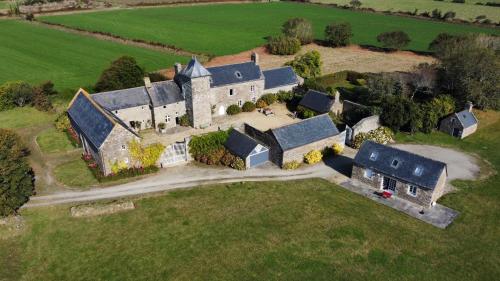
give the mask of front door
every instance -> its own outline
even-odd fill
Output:
[[[383,189],[385,190],[389,190],[395,193],[396,189],[396,180],[392,179],[393,178],[384,177],[383,180]]]
[[[460,137],[461,133],[461,130],[458,128],[454,128],[453,131],[453,136],[456,137]]]

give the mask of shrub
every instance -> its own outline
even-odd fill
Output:
[[[401,31],[393,31],[391,32],[386,32],[382,33],[377,36],[377,41],[381,43],[382,43],[383,47],[388,48],[396,49],[400,49],[406,46],[410,43],[411,39],[409,37],[405,32]]]
[[[135,140],[135,139],[128,143],[129,149],[129,153],[132,159],[140,163],[140,167],[147,167],[154,166],[158,160],[165,149],[165,146],[159,143],[152,144],[145,147]]]
[[[160,130],[164,130],[166,127],[166,123],[162,122],[160,123],[158,123],[158,127]]]
[[[321,57],[319,52],[315,51],[310,51],[302,55],[298,56],[292,61],[286,63],[286,65],[291,66],[298,75],[304,78],[313,78],[321,75]]]
[[[219,131],[215,132],[208,133],[203,135],[193,136],[189,144],[189,151],[194,158],[199,161],[203,157],[207,157],[211,152],[216,150],[222,148],[227,139],[229,135],[229,131]]]
[[[303,18],[294,18],[290,19],[283,24],[282,29],[283,34],[291,38],[297,38],[302,45],[312,43],[314,38],[312,26],[311,22]]]
[[[267,105],[271,105],[275,103],[277,100],[277,98],[275,94],[265,94],[260,97],[260,100],[263,100]]]
[[[309,109],[299,105],[298,107],[297,105],[297,112],[300,118],[305,119],[307,119],[316,116],[316,113],[313,111]]]
[[[207,160],[206,164],[211,165],[217,165],[221,163],[221,159],[222,159],[226,152],[226,150],[224,147],[220,147],[210,152],[207,156]]]
[[[31,103],[33,98],[33,89],[28,83],[21,81],[16,81],[14,82],[8,82],[0,86],[0,111],[3,110],[11,109],[15,107],[22,107]]]
[[[235,157],[235,160],[231,163],[230,167],[231,167],[237,170],[245,170],[245,162],[240,158],[239,157]]]
[[[452,11],[449,11],[445,13],[442,17],[442,19],[446,20],[455,18],[456,14],[456,13]]]
[[[268,106],[268,105],[264,100],[260,99],[259,99],[256,104],[256,107],[259,108],[264,108]]]
[[[146,73],[145,73],[144,69],[139,66],[134,58],[129,56],[123,56],[112,62],[110,66],[103,71],[98,81],[94,87],[94,91],[99,92],[117,90],[135,87],[142,86],[144,82],[143,80]]]
[[[335,143],[332,147],[332,150],[335,155],[340,155],[343,151],[344,147],[340,144],[339,143]]]
[[[345,46],[349,45],[352,34],[353,36],[351,26],[349,23],[333,23],[325,27],[325,41],[328,46],[334,47]]]
[[[288,170],[294,170],[300,167],[301,163],[297,161],[294,160],[294,161],[284,163],[283,165],[283,169]]]
[[[351,0],[349,3],[352,7],[356,9],[360,7],[361,7],[362,3],[360,0]]]
[[[304,155],[304,162],[307,164],[315,164],[321,161],[323,156],[321,152],[318,150],[311,150],[311,151]]]
[[[58,131],[63,132],[70,128],[71,126],[66,110],[58,116],[54,122],[55,127]]]
[[[269,52],[270,53],[276,55],[291,55],[295,54],[299,51],[301,47],[300,42],[297,38],[283,36],[281,35],[277,37],[271,37],[268,39],[267,48]]]
[[[256,109],[256,105],[252,102],[248,101],[244,103],[242,107],[242,111],[245,112],[251,112],[255,110]]]
[[[390,129],[386,127],[381,127],[374,130],[372,130],[367,133],[361,133],[357,134],[352,143],[353,148],[359,149],[364,141],[369,140],[373,141],[378,143],[385,144],[392,140],[394,136],[394,134],[391,129]]]
[[[190,126],[190,123],[189,118],[187,114],[182,115],[179,119],[179,123],[181,126],[188,127]]]
[[[232,163],[236,161],[236,156],[235,156],[227,150],[225,150],[225,152],[221,159],[220,158],[220,162],[222,165],[230,167]]]
[[[241,108],[237,105],[235,105],[233,104],[228,107],[226,111],[228,115],[235,115],[240,113],[241,112]]]
[[[37,109],[40,111],[51,111],[53,108],[52,104],[49,99],[49,98],[45,93],[41,87],[34,87],[33,92],[32,105]]]
[[[113,174],[118,174],[120,171],[128,168],[127,164],[123,161],[115,161],[111,166],[111,170]]]
[[[291,91],[279,91],[276,95],[277,100],[281,103],[286,103],[292,101],[294,97],[294,93]]]
[[[461,3],[461,4],[465,3],[465,0],[452,0],[453,3]]]

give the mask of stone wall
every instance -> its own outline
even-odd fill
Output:
[[[211,125],[212,121],[212,115],[210,102],[211,98],[210,87],[210,79],[209,75],[204,77],[194,78],[189,82],[184,84],[184,86],[186,110],[191,122],[191,125],[195,128],[204,128]]]
[[[422,188],[417,186],[417,192],[416,196],[413,196],[408,193],[409,186],[408,183],[403,182],[396,179],[396,190],[394,195],[398,197],[417,204],[426,207],[430,207],[432,203],[436,201],[443,193],[446,180],[446,173],[444,170],[440,177],[437,185],[434,190],[430,190]],[[351,178],[355,179],[369,186],[375,190],[379,191],[383,191],[383,181],[384,175],[380,174],[373,170],[372,178],[371,179],[364,176],[365,172],[365,168],[357,165],[353,163]]]
[[[166,123],[166,128],[170,128],[174,127],[178,125],[176,122],[176,117],[180,117],[186,114],[186,106],[185,101],[180,101],[180,102],[169,104],[163,106],[155,107],[154,112],[155,125],[158,126],[159,123]],[[167,122],[167,116],[170,116],[170,122]]]
[[[119,125],[115,125],[113,129],[104,142],[101,146],[100,151],[102,162],[102,170],[105,175],[111,174],[111,167],[115,162],[119,162],[124,161],[129,167],[133,167],[132,166],[137,163],[132,163],[133,160],[130,158],[128,145],[134,138],[136,141],[140,141],[138,137],[126,129]]]
[[[340,134],[335,136],[334,136],[315,142],[302,146],[288,150],[283,153],[283,158],[280,164],[281,167],[285,163],[289,162],[294,161],[302,162],[304,158],[304,155],[313,150],[317,150],[321,151],[326,148],[333,146],[333,144],[337,143],[344,147],[345,141],[345,131]]]
[[[370,131],[374,130],[380,127],[380,120],[379,115],[374,115],[362,119],[352,127],[352,133],[350,141],[354,140],[357,134],[362,133],[366,133]]]
[[[210,103],[214,108],[213,114],[218,116],[226,114],[226,111],[229,106],[234,104],[238,105],[238,102],[241,101],[241,106],[247,101],[255,102],[263,95],[264,91],[264,80],[257,80],[243,83],[235,84],[228,85],[220,87],[215,87],[210,89]],[[230,95],[230,90],[233,89],[233,95]],[[254,90],[252,93],[251,88],[254,85]]]
[[[113,111],[114,114],[119,118],[126,124],[131,127],[130,121],[141,121],[141,129],[145,129],[153,127],[152,118],[152,114],[149,105],[143,105],[141,106],[127,108]]]

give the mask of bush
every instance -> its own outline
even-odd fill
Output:
[[[313,111],[309,109],[299,105],[296,110],[300,118],[305,119],[307,119],[316,116],[316,112]]]
[[[70,121],[69,119],[66,111],[64,111],[58,116],[54,122],[55,127],[57,131],[63,132],[67,130],[71,127]]]
[[[160,130],[164,130],[166,127],[166,123],[162,122],[160,123],[158,123],[158,127]]]
[[[256,107],[259,108],[264,108],[268,106],[268,105],[264,100],[260,99],[259,99],[256,104]]]
[[[269,52],[270,53],[276,55],[292,55],[297,53],[301,48],[300,41],[296,38],[283,36],[281,35],[277,37],[271,37],[268,39],[267,48]]]
[[[134,58],[129,56],[123,56],[112,62],[110,66],[103,71],[98,81],[94,87],[95,92],[99,92],[117,90],[141,86],[144,85],[144,81],[145,73],[144,69],[139,66]]]
[[[461,4],[465,3],[465,0],[452,0],[453,3],[461,3]]]
[[[315,164],[321,161],[323,156],[321,152],[318,150],[311,150],[311,151],[304,155],[304,162],[307,164]]]
[[[277,101],[281,103],[287,103],[293,100],[294,96],[294,93],[291,91],[279,91],[276,95]]]
[[[325,27],[325,41],[328,46],[334,47],[345,46],[349,45],[351,36],[353,36],[351,26],[349,23],[333,23]]]
[[[335,155],[340,155],[343,151],[344,147],[340,144],[339,143],[335,143],[332,147],[332,150]]]
[[[31,104],[33,98],[34,92],[32,87],[28,83],[21,81],[17,81],[13,82],[8,82],[0,86],[0,110],[6,110],[11,109],[15,107],[22,107]]]
[[[156,163],[165,149],[165,146],[159,143],[151,144],[147,146],[143,146],[138,142],[136,140],[132,140],[132,141],[128,143],[128,150],[130,155],[132,159],[139,163],[141,167],[146,167],[155,166]]]
[[[245,163],[241,158],[237,157],[236,157],[234,161],[231,163],[230,167],[231,167],[237,170],[245,170]]]
[[[319,52],[315,51],[310,51],[300,56],[296,56],[294,60],[286,63],[286,65],[291,66],[298,75],[305,79],[312,78],[316,77],[321,75],[321,57]]]
[[[187,114],[182,115],[179,119],[179,123],[181,126],[188,127],[190,126],[190,123],[189,118]]]
[[[283,24],[282,29],[283,34],[291,38],[297,38],[302,45],[312,43],[314,38],[312,26],[311,22],[303,18],[294,18],[290,19]]]
[[[202,157],[208,158],[208,155],[217,149],[224,148],[224,144],[229,136],[229,131],[219,131],[215,132],[208,133],[203,135],[193,136],[189,144],[189,151],[194,158],[199,162]]]
[[[240,113],[241,112],[241,108],[237,105],[235,105],[233,104],[228,107],[226,111],[228,115],[235,115]]]
[[[260,97],[260,100],[263,100],[267,105],[271,105],[275,103],[277,100],[277,98],[275,94],[265,94]]]
[[[381,144],[385,144],[389,142],[393,139],[394,135],[394,134],[391,129],[390,129],[386,127],[381,127],[374,130],[372,130],[367,133],[361,133],[357,134],[352,143],[352,147],[356,149],[360,148],[363,142],[367,140],[370,140]]]
[[[360,7],[361,7],[362,3],[360,0],[351,0],[349,3],[352,7],[356,9]]]
[[[411,39],[409,37],[405,32],[401,31],[393,31],[391,32],[386,32],[382,33],[377,36],[377,41],[381,43],[382,43],[383,47],[388,48],[396,49],[400,49],[406,46],[410,43]]]
[[[256,105],[252,102],[248,101],[244,103],[242,107],[242,111],[245,112],[251,112],[255,110],[256,109]]]
[[[294,160],[294,161],[284,163],[282,168],[286,170],[294,170],[300,167],[301,163],[297,161]]]

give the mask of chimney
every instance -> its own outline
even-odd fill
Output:
[[[174,65],[175,75],[179,74],[182,69],[182,65],[179,63],[175,63]]]
[[[144,84],[147,89],[150,89],[152,85],[151,86],[151,82],[149,77],[144,77]]]
[[[340,95],[339,91],[335,91],[335,97],[334,102],[335,104],[339,104],[340,102]]]
[[[468,101],[465,106],[465,110],[466,110],[470,112],[472,112],[473,106],[472,102]]]
[[[251,61],[252,61],[257,65],[259,65],[259,56],[256,52],[252,52],[251,57]]]

